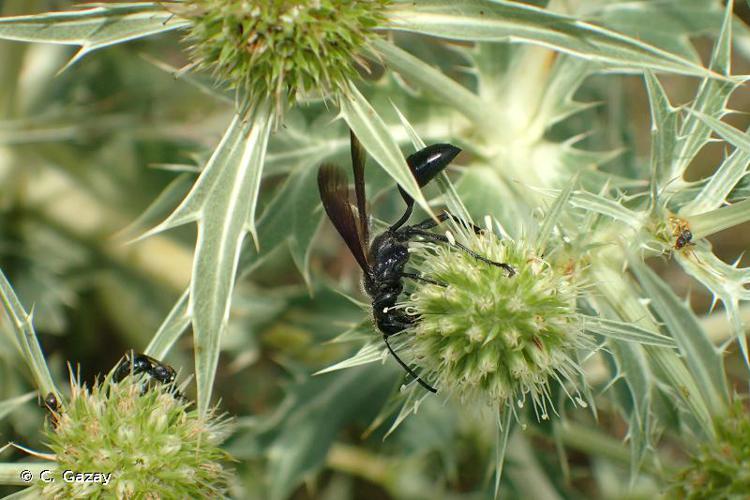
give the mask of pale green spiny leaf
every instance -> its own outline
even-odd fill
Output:
[[[681,126],[678,145],[675,149],[674,163],[669,178],[682,177],[685,171],[697,153],[710,139],[711,129],[694,114],[688,114]],[[705,78],[691,107],[694,111],[719,119],[727,112],[725,107],[728,99],[739,83],[711,78]],[[709,68],[725,76],[730,76],[731,47],[733,12],[733,1],[729,0],[726,5],[724,17],[721,30],[716,41]]]
[[[447,76],[441,71],[427,64],[423,61],[391,43],[379,39],[374,41],[373,46],[382,57],[388,67],[400,73],[411,82],[426,90],[436,97],[441,102],[451,106],[476,123],[483,123],[487,126],[492,126],[494,119],[487,115],[487,108],[477,95]]]
[[[32,315],[26,312],[4,274],[0,270],[0,299],[10,322],[16,346],[26,362],[31,372],[35,384],[41,394],[46,395],[51,392],[59,398],[61,393],[57,388],[52,378],[32,323]]]
[[[722,414],[726,408],[728,397],[728,391],[724,374],[721,356],[708,339],[700,324],[691,311],[654,272],[638,259],[631,259],[630,264],[654,310],[664,322],[665,327],[677,344],[690,373],[695,381],[705,404],[713,414]]]
[[[691,61],[638,40],[593,24],[524,4],[497,0],[467,0],[458,5],[451,0],[432,0],[417,4],[405,3],[395,4],[389,13],[387,29],[409,31],[449,39],[473,42],[510,42],[535,44],[565,52],[593,61],[604,63],[610,67],[671,72],[689,75],[721,77]]]
[[[671,182],[682,179],[675,177],[673,168],[674,162],[674,152],[677,142],[678,114],[671,105],[665,91],[653,73],[648,70],[645,74],[646,86],[648,91],[651,113],[651,136],[652,140],[651,153],[651,200],[653,210],[662,207],[664,202],[658,199],[662,192]]]
[[[643,219],[641,215],[626,208],[621,204],[606,197],[583,191],[575,191],[570,198],[571,205],[580,208],[593,211],[619,221],[623,222],[632,228],[637,230],[641,229],[643,223]]]
[[[631,323],[624,322],[597,317],[585,317],[583,324],[585,330],[610,338],[628,342],[634,342],[643,345],[649,345],[668,348],[676,348],[677,346],[674,340],[670,337],[661,334],[657,332],[648,330]]]
[[[494,483],[494,497],[499,499],[501,481],[508,444],[509,438],[514,426],[514,419],[513,421],[514,409],[510,406],[514,403],[511,403],[498,410],[496,418],[497,433],[496,448],[495,480]]]
[[[36,397],[39,397],[39,395],[36,391],[32,391],[23,395],[1,401],[0,402],[0,421],[2,420],[16,409],[22,406]]]
[[[750,300],[750,291],[748,287],[750,283],[750,268],[742,268],[724,263],[709,250],[705,245],[697,244],[694,248],[690,248],[690,252],[684,255],[680,252],[677,256],[678,261],[685,271],[709,289],[714,295],[714,300],[721,300],[725,308],[746,363],[750,368],[750,354],[747,343],[747,327],[739,311],[739,302]],[[715,358],[719,356],[715,351],[711,351]],[[715,366],[710,366],[715,371]]]
[[[548,241],[561,218],[575,186],[578,182],[578,176],[576,175],[570,181],[566,187],[562,190],[553,203],[545,217],[537,236],[536,241],[536,251],[537,255],[545,255],[547,241]]]
[[[191,318],[188,312],[189,294],[189,288],[180,297],[168,314],[155,334],[144,352],[146,354],[158,359],[163,359],[168,353],[179,338],[183,334],[190,324]]]
[[[690,37],[716,32],[722,20],[723,9],[719,2],[700,0],[632,0],[615,2],[585,2],[580,5],[580,10],[585,20],[601,25],[646,42],[689,60],[699,61],[700,58],[691,42]]]
[[[747,174],[747,168],[750,163],[750,152],[737,148],[721,163],[717,170],[710,176],[704,186],[695,194],[691,196],[689,201],[679,209],[679,215],[684,217],[714,211],[724,205],[734,189]],[[706,228],[711,228],[714,221],[708,220]]]
[[[737,226],[750,220],[750,199],[746,199],[727,206],[718,208],[714,210],[689,217],[688,221],[694,238],[698,239],[706,237],[726,229]]]
[[[187,27],[189,23],[185,20],[176,18],[158,2],[143,2],[139,3],[104,4],[78,10],[23,16],[0,18],[0,38],[19,41],[52,43],[70,45],[78,45],[82,47],[67,66],[72,64],[87,54],[97,49],[139,38]]]
[[[342,116],[370,155],[426,212],[431,213],[430,209],[395,140],[390,134],[387,126],[380,116],[354,85],[350,85],[348,94],[340,97],[339,104]]]
[[[228,321],[235,276],[238,265],[240,249],[247,230],[254,231],[252,223],[267,143],[272,126],[272,117],[268,103],[261,103],[249,122],[245,124],[235,120],[234,124],[241,132],[235,150],[230,152],[227,163],[217,164],[222,170],[209,172],[208,166],[201,176],[216,175],[211,191],[200,193],[200,179],[186,200],[204,198],[198,223],[198,233],[190,291],[189,311],[192,317],[196,360],[196,379],[199,411],[206,412],[210,407],[210,399],[220,351],[220,340]]]
[[[750,153],[750,134],[741,131],[712,116],[703,113],[697,110],[692,109],[688,109],[688,111],[702,121],[724,140],[747,153]]]

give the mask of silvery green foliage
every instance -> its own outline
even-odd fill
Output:
[[[0,39],[80,46],[75,56],[49,45],[0,44],[8,54],[0,98],[0,205],[16,211],[0,215],[12,230],[0,235],[0,265],[9,277],[0,282],[10,340],[0,353],[31,372],[8,368],[13,382],[0,405],[0,415],[9,419],[23,410],[29,388],[60,394],[61,364],[48,368],[32,326],[31,304],[45,333],[74,331],[67,308],[92,297],[123,333],[122,345],[140,344],[153,357],[171,356],[195,376],[197,409],[207,413],[218,395],[241,417],[228,449],[239,461],[236,495],[286,498],[306,479],[326,467],[336,472],[319,493],[328,498],[359,497],[351,476],[374,482],[397,498],[447,497],[458,482],[477,493],[542,498],[575,497],[581,484],[570,483],[565,450],[576,449],[590,456],[590,474],[603,496],[629,488],[652,495],[667,481],[659,464],[663,434],[685,437],[675,444],[690,452],[694,441],[712,443],[731,402],[725,362],[734,349],[748,362],[746,331],[749,269],[718,257],[707,238],[750,219],[747,177],[750,137],[726,122],[729,98],[746,80],[731,71],[732,50],[746,58],[749,33],[729,2],[698,0],[558,2],[448,1],[386,2],[376,31],[355,57],[369,60],[374,74],[359,79],[348,69],[332,95],[304,95],[280,116],[277,95],[252,101],[189,66],[172,68],[175,35],[188,35],[197,18],[180,14],[188,2],[97,4],[44,14],[45,3],[1,2]],[[369,307],[356,292],[356,272],[333,284],[320,263],[337,261],[330,230],[318,231],[323,218],[316,187],[317,166],[326,160],[348,165],[348,127],[355,131],[368,151],[367,189],[378,216],[391,221],[401,208],[393,181],[415,196],[424,212],[441,204],[478,222],[489,214],[498,235],[561,263],[576,285],[575,325],[588,339],[571,351],[573,370],[544,388],[550,421],[537,421],[533,405],[467,408],[403,382],[368,319]],[[467,151],[460,172],[438,178],[439,190],[419,190],[403,158],[426,143],[451,141]],[[701,284],[723,310],[703,318],[650,264],[667,260]],[[116,81],[106,96],[145,88],[149,98],[125,100],[103,112],[73,97],[99,95],[101,81]],[[649,117],[628,116],[622,73],[635,76],[648,99]],[[689,174],[707,145],[718,142],[726,155],[700,180]],[[631,133],[651,127],[650,157],[638,156]],[[691,100],[678,103],[666,78],[695,86]],[[691,39],[706,34],[714,47],[705,67]],[[136,43],[150,55],[138,59],[130,42],[162,33],[168,36]],[[362,441],[340,431],[353,429],[388,441]],[[606,423],[623,421],[626,443]],[[17,472],[17,462],[0,466],[0,478]],[[132,255],[122,249],[124,239],[137,239]],[[118,241],[100,239],[128,225]],[[146,170],[149,164],[161,168],[158,180]],[[558,450],[558,460],[548,459],[551,446]],[[197,236],[176,228],[197,227]],[[268,360],[285,367],[283,376]]]

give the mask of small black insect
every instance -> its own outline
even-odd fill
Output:
[[[136,354],[131,350],[125,355],[116,368],[112,377],[113,382],[120,382],[128,376],[132,374],[136,375],[143,373],[147,374],[153,379],[164,384],[169,384],[173,383],[176,377],[176,373],[174,369],[145,354]]]
[[[319,192],[325,211],[363,271],[363,283],[365,291],[372,299],[373,315],[377,328],[382,332],[384,341],[390,353],[407,373],[426,389],[435,394],[437,390],[424,381],[405,363],[398,356],[389,343],[389,337],[403,331],[420,320],[418,316],[408,314],[396,306],[398,299],[404,288],[403,278],[407,278],[419,282],[443,286],[447,285],[416,273],[404,271],[409,258],[408,246],[410,241],[419,238],[425,241],[451,245],[487,264],[504,268],[510,277],[516,272],[509,264],[491,261],[443,235],[436,234],[429,231],[440,223],[451,219],[479,233],[481,229],[445,211],[435,220],[429,219],[414,225],[404,225],[412,214],[415,200],[399,186],[399,191],[407,206],[404,215],[386,230],[375,238],[370,247],[364,180],[365,151],[352,131],[350,138],[352,164],[354,175],[357,212],[356,218],[349,200],[348,185],[345,174],[336,166],[327,163],[321,166],[318,175]],[[419,186],[424,186],[447,166],[461,150],[451,144],[433,144],[409,156],[406,161]]]
[[[41,405],[47,410],[50,416],[50,420],[53,427],[57,427],[59,418],[61,411],[61,406],[55,394],[51,392],[46,395]]]
[[[58,402],[57,398],[54,393],[51,392],[47,394],[44,400],[44,407],[48,409],[51,412],[58,413],[60,408],[59,402]]]
[[[688,229],[683,229],[677,237],[674,246],[675,250],[680,250],[686,246],[694,244],[692,242],[693,237],[692,232]]]

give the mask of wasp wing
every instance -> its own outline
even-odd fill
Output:
[[[364,272],[369,272],[369,266],[367,261],[362,232],[359,227],[349,200],[349,191],[346,177],[337,166],[329,164],[325,164],[320,167],[318,174],[318,187],[323,206],[329,218],[349,248],[351,252]]]
[[[369,247],[369,226],[367,218],[366,199],[364,177],[364,170],[366,159],[366,151],[352,130],[350,130],[350,144],[352,164],[355,184],[355,191],[359,221],[359,226],[361,231],[364,249]]]

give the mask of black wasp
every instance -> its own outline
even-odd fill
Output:
[[[418,237],[424,241],[451,245],[487,264],[502,267],[512,276],[516,272],[509,264],[491,261],[443,235],[428,231],[449,218],[479,233],[481,229],[460,219],[446,211],[435,220],[429,219],[414,225],[404,225],[413,212],[414,199],[399,186],[399,191],[407,206],[401,218],[374,239],[370,246],[364,181],[365,151],[352,131],[351,136],[351,157],[354,176],[357,213],[356,218],[349,197],[349,189],[345,174],[336,166],[326,163],[319,168],[318,179],[320,195],[326,213],[362,269],[364,289],[372,299],[373,315],[377,328],[382,332],[384,341],[390,353],[407,373],[416,379],[418,383],[434,394],[437,390],[424,381],[405,363],[398,356],[389,343],[389,337],[403,331],[420,320],[418,316],[408,314],[396,306],[398,299],[404,288],[404,278],[419,282],[442,286],[446,285],[416,273],[404,271],[409,258],[408,243]],[[432,144],[409,156],[406,161],[419,186],[424,186],[445,168],[462,150],[450,144]]]
[[[132,350],[127,353],[116,367],[112,376],[113,382],[119,382],[131,375],[146,374],[155,380],[163,384],[170,384],[174,382],[176,378],[176,373],[174,369],[145,354],[135,354]]]

